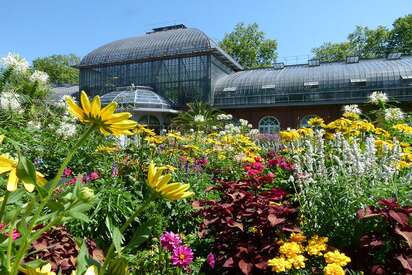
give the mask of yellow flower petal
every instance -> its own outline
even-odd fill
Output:
[[[84,91],[81,91],[80,99],[82,108],[86,115],[88,115],[90,114],[91,106],[89,99],[87,95]]]
[[[11,192],[13,192],[17,190],[17,186],[18,180],[15,169],[14,169],[10,171],[7,186],[7,190]]]
[[[101,109],[101,103],[100,98],[99,96],[95,96],[92,101],[91,104],[91,109],[90,111],[91,115],[95,117],[100,115]]]

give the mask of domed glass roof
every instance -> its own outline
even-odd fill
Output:
[[[162,28],[158,28],[142,36],[124,39],[112,42],[96,49],[84,57],[78,67],[84,67],[108,64],[148,60],[156,58],[171,57],[178,55],[184,55],[197,54],[207,52],[212,52],[222,60],[222,61],[237,71],[243,68],[231,57],[226,53],[212,40],[200,30],[193,28],[187,28],[183,25],[177,25]]]
[[[161,112],[176,113],[177,111],[172,109],[170,104],[167,100],[155,93],[151,87],[141,86],[134,86],[130,87],[123,87],[119,88],[115,91],[105,94],[101,97],[101,101],[102,105],[106,105],[113,101],[118,103],[119,108],[126,110],[133,111],[156,112]]]

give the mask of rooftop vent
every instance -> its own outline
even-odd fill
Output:
[[[153,28],[152,31],[147,33],[148,34],[157,32],[173,30],[180,29],[186,29],[187,27],[183,24],[175,24],[177,25],[162,26],[164,27]]]
[[[276,85],[274,84],[269,84],[267,85],[262,85],[262,89],[275,89],[276,87]]]
[[[395,60],[400,59],[402,54],[398,52],[394,52],[396,53],[390,53],[387,55],[387,59],[390,60]]]
[[[307,88],[318,88],[319,86],[319,82],[317,81],[306,81],[308,82],[304,82],[304,87]]]
[[[227,87],[222,90],[225,92],[233,92],[237,90],[236,87]]]
[[[286,65],[282,62],[280,63],[275,63],[273,64],[273,68],[277,70],[279,69],[279,70],[284,68],[285,66]]]
[[[347,57],[346,58],[346,63],[349,64],[358,63],[359,61],[359,56],[349,56]]]
[[[308,66],[311,67],[320,66],[320,60],[318,59],[312,59],[308,61]]]

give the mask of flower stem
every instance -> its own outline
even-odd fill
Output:
[[[0,223],[2,223],[2,220],[3,216],[7,203],[9,196],[10,193],[8,192],[6,192],[4,197],[3,200],[0,210]]]
[[[72,149],[68,154],[61,165],[56,175],[52,180],[49,187],[48,192],[46,197],[42,198],[41,202],[37,209],[37,210],[32,219],[27,229],[29,234],[25,235],[22,241],[21,240],[21,245],[18,251],[16,256],[11,274],[13,275],[17,274],[19,265],[25,254],[27,250],[30,243],[28,240],[30,234],[44,208],[48,202],[53,193],[53,192],[62,176],[64,169],[69,163],[77,151],[87,139],[92,132],[96,128],[93,124],[85,131]]]
[[[151,193],[149,197],[145,200],[141,206],[135,210],[135,211],[127,220],[120,229],[120,233],[123,234],[125,230],[126,230],[139,214],[145,210],[150,205],[153,200],[155,200],[156,196]],[[105,274],[105,272],[109,264],[112,259],[114,250],[114,243],[113,240],[108,250],[106,258],[102,267],[99,273],[100,274]]]

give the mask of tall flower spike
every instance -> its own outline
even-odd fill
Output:
[[[3,154],[4,155],[0,155],[0,175],[9,172],[9,174],[7,186],[7,190],[11,192],[13,192],[17,190],[17,185],[19,181],[19,179],[17,176],[17,168],[18,162],[7,155]],[[40,185],[41,184],[45,183],[46,181],[41,173],[37,172],[36,173],[37,181]],[[31,184],[23,182],[23,184],[25,188],[28,192],[33,192],[35,187],[33,184]]]
[[[72,98],[68,97],[66,99],[68,107],[68,111],[82,123],[88,125],[96,125],[104,135],[112,134],[116,136],[126,135],[130,135],[132,134],[131,130],[137,126],[137,122],[130,120],[131,114],[127,112],[115,113],[118,103],[112,102],[103,108],[101,108],[100,96],[95,96],[90,103],[90,101],[86,93],[83,90],[80,95],[80,106],[76,104]]]
[[[178,200],[186,198],[193,195],[193,192],[187,191],[190,187],[190,184],[173,183],[169,183],[171,179],[171,175],[169,174],[161,175],[166,168],[167,167],[156,167],[152,161],[149,166],[147,182],[151,189],[158,194],[164,198],[170,200]]]

